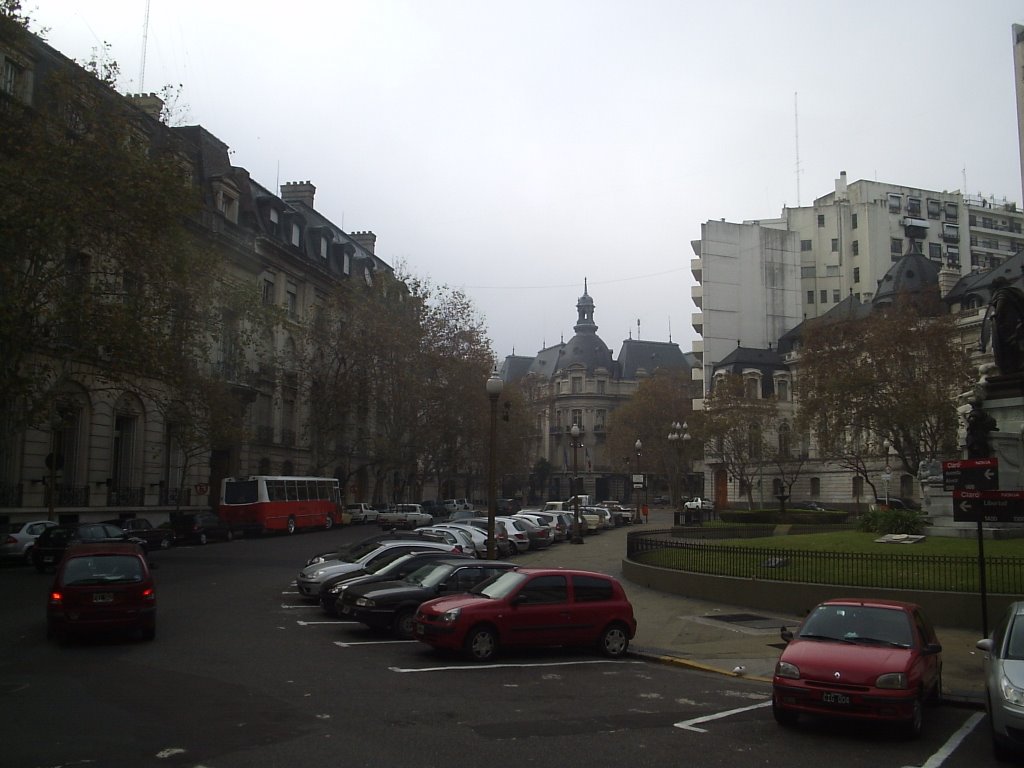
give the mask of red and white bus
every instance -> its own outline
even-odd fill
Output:
[[[339,481],[335,478],[317,477],[267,476],[247,476],[249,477],[225,478],[222,482],[219,515],[232,529],[256,533],[275,531],[292,533],[301,528],[320,528],[329,530],[341,519],[340,492]]]

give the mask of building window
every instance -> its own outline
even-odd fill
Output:
[[[910,252],[916,254],[923,254],[923,247],[921,241],[912,239],[910,241]]]
[[[573,409],[571,413],[571,426],[577,426],[583,429],[583,413],[582,409]]]
[[[791,440],[790,427],[788,423],[784,421],[780,423],[778,430],[778,453],[781,458],[788,459],[791,454]],[[780,381],[779,384],[784,385],[785,381]],[[780,393],[780,400],[783,399]]]
[[[329,247],[329,242],[327,237],[321,237],[320,244],[320,254],[321,258],[326,259],[328,255]]]
[[[753,377],[748,377],[745,381],[745,397],[748,399],[759,399],[759,382],[757,378]]]
[[[817,225],[820,229],[821,228],[825,226],[825,217],[822,213],[817,216]]]
[[[838,238],[831,238],[831,250],[833,253],[838,252],[839,248],[839,242]]]
[[[944,240],[948,240],[958,242],[960,238],[958,225],[955,224],[943,223],[942,237]]]
[[[941,209],[940,201],[933,199],[926,200],[927,216],[930,219],[937,219],[940,217]]]
[[[852,254],[855,256],[859,255],[859,241],[855,239],[852,243]]]
[[[807,302],[805,303],[811,304],[815,304],[815,295],[813,290],[807,290]]]
[[[853,271],[853,281],[855,284],[860,282],[860,267],[855,267]]]
[[[929,254],[928,254],[931,259],[937,260],[941,259],[941,244],[937,243],[929,243]]]
[[[816,498],[820,497],[821,490],[820,487],[820,478],[816,477],[812,477],[810,480],[810,494],[812,498]]]
[[[947,263],[949,266],[959,268],[960,266],[960,255],[958,246],[947,246]]]
[[[921,203],[921,198],[915,197],[909,197],[907,203],[907,213],[911,216],[916,217],[920,217],[922,208]]]
[[[826,266],[826,277],[840,277],[840,266]]]
[[[808,240],[801,240],[801,252],[807,252],[812,250],[812,240],[806,239]]]
[[[272,305],[274,302],[274,281],[269,279],[264,279],[261,288],[261,296],[262,304],[266,306]]]
[[[787,402],[789,399],[789,382],[783,378],[776,381],[776,389],[777,397],[780,402]],[[784,422],[780,427],[780,435],[782,427],[787,426]]]
[[[595,412],[595,429],[604,429],[606,418],[606,410],[602,409],[597,409]]]
[[[298,247],[300,244],[300,229],[298,223],[292,223],[291,230],[291,236],[290,241],[292,245]]]
[[[832,296],[833,303],[839,303],[841,299],[840,298],[840,289],[833,289]]]
[[[888,198],[888,209],[891,214],[897,214],[901,212],[902,206],[902,199],[901,195],[894,193],[889,193]]]
[[[287,285],[287,309],[288,317],[293,320],[298,318],[298,310],[297,287],[294,283],[289,282]]]
[[[810,265],[806,266],[801,266],[801,278],[814,278],[816,274],[816,270],[814,265]]]
[[[11,96],[16,96],[19,82],[21,78],[22,69],[13,61],[9,59],[4,59],[3,65],[2,78],[0,81],[0,91]]]
[[[853,213],[851,217],[851,223],[852,229],[858,229],[858,213]]]
[[[954,202],[947,202],[945,205],[945,220],[948,222],[958,222],[958,205]]]
[[[902,255],[903,249],[903,242],[901,238],[891,238],[890,253],[894,255]]]
[[[852,497],[859,500],[864,494],[864,478],[861,476],[856,476],[852,478]]]
[[[268,212],[269,229],[272,234],[276,236],[279,235],[279,214],[277,210],[271,207]]]
[[[598,379],[596,383],[597,389],[597,394],[606,394],[606,381],[603,379]]]
[[[822,289],[820,292],[820,304],[827,304],[828,300],[828,293],[826,289]]]
[[[572,376],[571,379],[571,393],[578,394],[583,392],[583,376]]]

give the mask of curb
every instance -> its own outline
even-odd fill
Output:
[[[628,654],[648,661],[670,665],[680,666],[696,670],[714,673],[729,677],[746,679],[770,684],[772,679],[761,676],[744,674],[685,658],[662,651],[642,648],[636,649],[629,648]]]

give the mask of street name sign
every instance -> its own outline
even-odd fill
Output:
[[[1024,522],[1024,491],[972,490],[956,490],[952,491],[954,518],[954,522],[1012,522],[1017,523]]]
[[[943,485],[943,491],[970,490],[997,490],[999,486],[998,475],[998,460],[994,458],[942,461]]]

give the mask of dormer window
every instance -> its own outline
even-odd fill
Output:
[[[280,221],[279,212],[274,208],[270,208],[268,214],[269,227],[272,234],[278,235],[280,230]]]
[[[229,182],[222,180],[214,182],[214,200],[217,211],[222,214],[227,221],[237,224],[239,204],[238,206],[239,195],[237,189]]]
[[[293,222],[291,226],[290,237],[290,241],[293,246],[298,247],[301,241],[300,237],[301,235],[300,228],[298,224]]]
[[[320,237],[320,257],[323,259],[327,259],[330,245],[328,238],[325,236]]]

